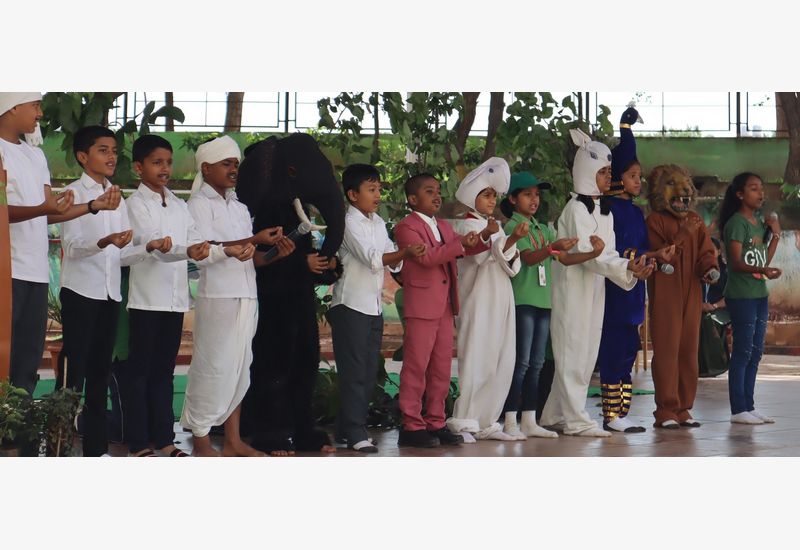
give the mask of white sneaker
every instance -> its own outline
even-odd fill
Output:
[[[764,423],[764,421],[759,418],[748,412],[745,411],[743,412],[731,415],[730,422],[735,423],[755,425]]]
[[[472,433],[465,431],[460,431],[457,435],[461,435],[463,439],[463,443],[467,444],[476,442],[476,438],[474,437]]]
[[[748,411],[750,415],[751,415],[761,420],[762,422],[767,423],[775,423],[775,419],[772,418],[764,415],[759,412],[755,410]]]

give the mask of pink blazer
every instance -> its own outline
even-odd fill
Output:
[[[454,315],[458,315],[459,307],[457,281],[457,257],[475,254],[488,250],[488,245],[480,242],[474,247],[465,250],[460,241],[461,236],[457,235],[449,223],[437,218],[437,226],[442,237],[442,243],[435,241],[431,228],[417,214],[412,213],[399,222],[395,227],[394,233],[397,244],[400,249],[413,244],[425,244],[427,248],[426,254],[420,257],[404,261],[402,270],[403,286],[404,317],[428,319],[440,319],[444,314],[448,297],[451,297]]]

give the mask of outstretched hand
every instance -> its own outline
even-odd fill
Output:
[[[273,246],[283,237],[283,228],[279,226],[263,229],[254,235],[252,243]]]
[[[101,196],[93,200],[92,204],[93,210],[115,210],[119,205],[121,201],[122,195],[120,188],[116,185],[111,185]]]
[[[655,251],[649,252],[647,255],[651,258],[655,259],[659,262],[663,264],[667,264],[671,262],[676,252],[676,246],[673,244],[662,248]]]
[[[46,210],[46,215],[62,215],[67,213],[73,205],[74,201],[74,195],[72,189],[68,189],[60,193],[53,193],[52,191],[45,197],[45,201],[43,204]]]
[[[234,258],[242,262],[248,261],[252,259],[256,250],[255,245],[250,243],[242,245],[233,245],[222,248],[228,257]]]
[[[111,244],[121,249],[132,241],[132,230],[128,230],[123,232],[113,233],[108,235],[100,239],[97,244],[102,250]]]
[[[172,248],[172,244],[171,237],[168,236],[160,239],[154,239],[148,242],[146,246],[147,252],[158,251],[165,254],[169,252]]]
[[[605,247],[605,243],[602,238],[596,235],[592,235],[588,238],[593,249],[592,252],[595,257],[599,256],[603,251]]]
[[[203,242],[192,245],[187,248],[187,254],[189,258],[195,261],[200,261],[208,257],[210,250],[210,243],[207,241],[203,241]]]
[[[474,231],[472,231],[462,236],[460,240],[461,243],[464,248],[471,248],[477,245],[479,240],[478,234]]]
[[[646,279],[652,274],[655,267],[655,262],[647,260],[647,255],[642,255],[635,259],[629,261],[628,268],[636,279]]]

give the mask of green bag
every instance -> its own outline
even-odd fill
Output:
[[[704,313],[701,318],[700,331],[700,341],[698,351],[699,377],[715,377],[726,372],[729,366],[730,356],[730,351],[727,346],[726,331],[731,319],[727,311],[723,310],[715,313]]]

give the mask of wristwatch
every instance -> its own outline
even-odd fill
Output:
[[[92,207],[94,200],[90,200],[87,204],[88,211],[93,215],[95,215],[100,211],[98,210],[93,210]]]

